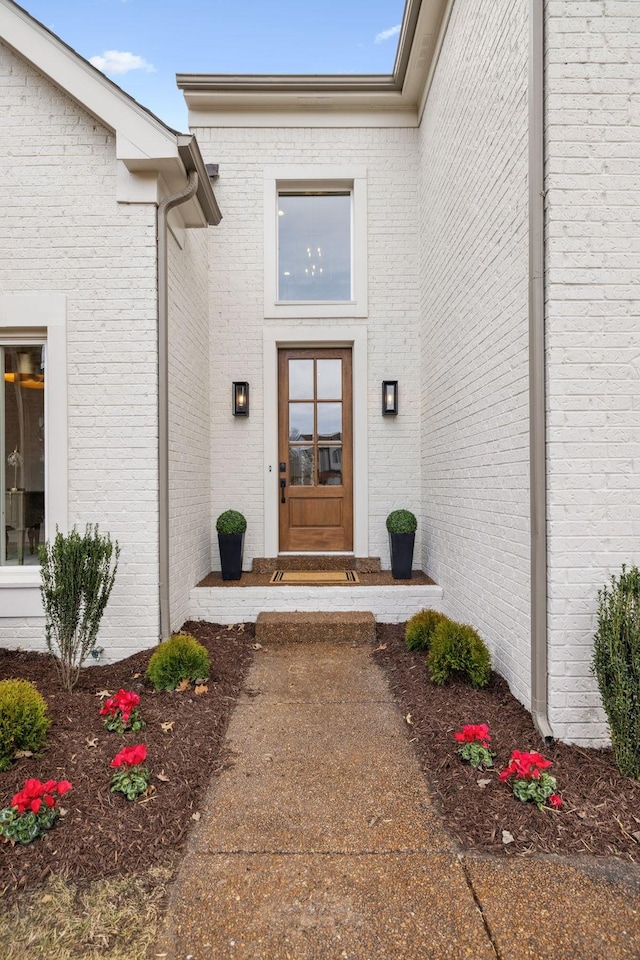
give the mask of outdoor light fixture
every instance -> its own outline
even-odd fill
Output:
[[[233,416],[249,416],[249,382],[233,382]]]
[[[382,381],[382,416],[397,416],[398,412],[398,381]]]

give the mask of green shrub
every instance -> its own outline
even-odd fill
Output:
[[[0,680],[0,772],[9,768],[17,751],[23,750],[38,753],[45,744],[46,733],[51,721],[46,716],[47,706],[46,701],[30,682],[17,679]]]
[[[598,624],[594,642],[592,667],[596,676],[609,726],[615,761],[622,775],[640,780],[640,573],[634,565],[628,572],[624,565],[619,579],[611,576],[611,585],[599,591]]]
[[[174,690],[182,680],[187,679],[194,681],[208,676],[210,665],[208,654],[205,648],[192,636],[188,634],[177,634],[160,644],[151,656],[146,674],[156,690]]]
[[[474,688],[486,686],[490,678],[491,660],[489,651],[477,632],[471,627],[446,619],[437,626],[432,635],[430,649],[426,659],[432,682],[442,685],[454,674],[466,677]]]
[[[428,650],[433,633],[438,625],[442,622],[448,619],[445,615],[437,611],[430,609],[425,609],[415,614],[407,623],[405,633],[405,637],[406,645],[409,650]]]
[[[218,533],[223,534],[240,534],[245,532],[247,527],[247,522],[244,516],[239,512],[235,510],[228,510],[219,515],[216,522],[216,528]]]
[[[386,522],[386,526],[388,531],[395,534],[406,533],[412,533],[416,531],[417,527],[417,520],[414,514],[408,510],[404,509],[400,509],[391,512],[388,516]]]
[[[97,526],[87,525],[82,537],[75,528],[67,535],[57,532],[54,540],[39,548],[38,553],[41,569],[41,592],[45,615],[45,632],[47,648],[54,658],[63,686],[70,692],[77,682],[82,664],[94,647],[100,622],[112,589],[118,565],[119,545],[112,543],[108,535],[101,535]]]

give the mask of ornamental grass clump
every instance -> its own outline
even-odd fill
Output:
[[[405,631],[405,641],[408,649],[421,651],[428,650],[433,633],[438,625],[448,619],[445,615],[437,611],[430,609],[425,609],[420,611],[408,620]]]
[[[41,567],[41,592],[45,614],[45,635],[47,647],[54,658],[64,689],[71,691],[77,682],[82,664],[94,647],[100,623],[114,583],[119,557],[119,543],[112,543],[108,535],[101,535],[97,526],[88,525],[83,536],[75,528],[66,536],[58,531],[54,540],[38,548],[38,554]]]
[[[624,565],[619,578],[612,576],[610,588],[606,584],[599,593],[597,632],[594,639],[592,668],[596,676],[608,722],[615,761],[622,775],[640,780],[640,572],[635,565],[628,572]]]
[[[25,781],[23,789],[14,795],[11,801],[11,807],[0,810],[0,839],[16,844],[26,845],[32,842],[53,826],[62,813],[57,805],[58,798],[72,789],[72,784],[67,780],[56,781],[52,779],[44,782],[31,778]]]
[[[536,752],[522,752],[518,750],[514,750],[511,755],[509,766],[500,772],[499,779],[504,782],[513,777],[512,786],[514,796],[523,802],[534,802],[541,811],[547,803],[551,807],[557,809],[561,808],[563,804],[562,798],[557,792],[557,783],[555,777],[547,773],[548,768],[552,766],[552,762]]]
[[[141,718],[139,708],[140,696],[134,692],[120,689],[116,694],[108,698],[100,711],[100,716],[105,716],[104,725],[108,731],[122,733],[128,731],[137,731],[145,728],[145,723]]]
[[[427,664],[432,682],[438,685],[442,685],[454,676],[467,679],[474,688],[485,687],[489,682],[491,670],[491,659],[489,651],[477,632],[472,627],[445,619],[434,630],[427,659]]]
[[[118,770],[111,779],[111,792],[122,792],[132,802],[148,790],[150,775],[148,769],[143,765],[147,755],[146,745],[139,744],[131,747],[126,747],[115,756],[110,765]]]
[[[151,656],[146,675],[156,689],[160,691],[173,691],[184,679],[193,682],[208,677],[210,665],[208,654],[204,646],[189,634],[177,634],[160,644]]]
[[[492,767],[495,754],[491,751],[489,746],[491,739],[488,724],[469,724],[462,727],[461,731],[454,732],[454,739],[459,743],[458,752],[462,759],[469,763],[475,768],[480,770]]]
[[[43,697],[29,681],[17,679],[0,680],[0,771],[7,770],[11,765],[18,751],[26,751],[37,754],[45,745],[47,731],[51,722],[47,715],[47,704]]]

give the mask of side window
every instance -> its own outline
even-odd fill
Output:
[[[9,343],[0,341],[0,362],[3,372],[2,387],[0,391],[0,482],[5,495],[0,500],[0,566],[33,565],[38,563],[37,549],[45,529],[45,364],[46,350],[44,342],[21,342]]]
[[[309,164],[290,167],[266,167],[264,175],[264,318],[347,318],[367,316],[367,176],[365,168],[348,168]]]
[[[307,301],[328,302],[352,300],[352,241],[351,214],[352,196],[350,191],[304,192],[278,191],[278,285],[277,300],[282,301]]]

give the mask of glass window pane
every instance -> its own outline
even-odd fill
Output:
[[[342,485],[342,447],[336,446],[318,447],[318,485]]]
[[[351,301],[351,193],[294,194],[280,193],[278,199],[278,300],[283,301]]]
[[[289,403],[289,439],[293,441],[302,440],[312,440],[314,435],[314,407],[313,403]]]
[[[289,399],[314,399],[313,369],[313,360],[297,359],[299,360],[289,360]]]
[[[317,359],[317,398],[338,400],[342,398],[342,361],[339,359]]]
[[[313,446],[290,446],[289,451],[289,484],[293,486],[314,486],[314,450]]]
[[[342,403],[317,403],[318,429],[318,440],[342,440]]]
[[[1,470],[4,481],[4,532],[0,532],[0,558],[4,565],[38,564],[37,548],[44,533],[45,505],[44,492],[45,462],[44,377],[43,346],[30,344],[22,346],[7,346],[1,349],[4,356],[4,390],[2,399],[1,448],[4,452]]]

